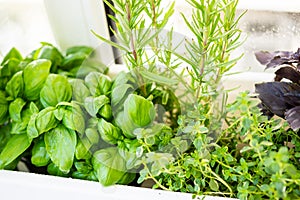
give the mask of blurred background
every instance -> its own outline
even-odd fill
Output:
[[[296,51],[300,44],[300,1],[294,0],[287,0],[283,1],[277,0],[240,0],[239,9],[239,14],[244,10],[248,10],[246,14],[240,22],[240,27],[247,38],[246,42],[238,49],[237,54],[246,54],[233,70],[235,71],[264,72],[263,67],[257,63],[254,56],[254,52],[261,50],[267,50],[271,51],[280,50]],[[31,50],[37,48],[42,41],[49,42],[55,45],[62,46],[61,41],[57,38],[64,33],[56,33],[61,30],[54,26],[59,19],[63,23],[71,14],[74,4],[88,0],[58,0],[62,3],[65,2],[70,4],[62,4],[61,9],[58,9],[56,14],[52,7],[52,16],[50,22],[47,14],[47,8],[49,15],[49,5],[46,9],[44,0],[0,0],[0,55],[5,54],[11,47],[15,47],[25,54],[30,53]],[[185,25],[180,13],[189,16],[191,11],[188,4],[183,0],[176,0],[175,14],[167,27],[174,26],[174,31],[184,35],[189,36],[189,32]],[[76,27],[80,27],[80,14],[77,19],[72,14],[73,23],[72,28]],[[106,19],[103,18],[98,20],[99,28],[106,28]],[[65,28],[72,27],[69,20]],[[92,12],[103,12],[103,10],[99,9]],[[167,5],[171,0],[163,0]],[[57,21],[53,20],[54,14]],[[85,12],[88,12],[88,8],[85,8]]]
[[[55,43],[55,42],[47,16],[45,9],[43,0],[0,0],[0,54],[5,54],[13,46],[19,49],[23,53],[28,53],[32,50],[38,47],[40,42],[43,41],[51,42]]]

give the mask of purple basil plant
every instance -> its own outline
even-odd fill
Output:
[[[293,130],[298,130],[300,127],[300,47],[296,52],[280,51],[272,52],[262,51],[255,53],[256,58],[261,64],[266,66],[266,69],[273,68],[278,68],[275,72],[274,82],[267,82],[263,83],[255,84],[255,91],[258,95],[258,97],[261,101],[260,105],[264,114],[268,115],[270,117],[276,115],[280,117],[285,118],[290,125]]]

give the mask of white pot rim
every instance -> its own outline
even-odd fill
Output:
[[[2,170],[0,170],[0,184],[1,198],[6,199],[39,200],[67,199],[78,200],[86,199],[117,200],[174,200],[172,199],[181,200],[192,200],[192,194],[165,191],[128,186],[118,185],[108,187],[104,187],[97,182],[88,181],[76,179],[37,174],[25,172]],[[232,198],[206,196],[204,200],[228,200]]]

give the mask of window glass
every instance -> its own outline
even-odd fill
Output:
[[[246,14],[242,18],[239,25],[245,36],[247,37],[245,42],[235,53],[236,55],[244,53],[244,57],[239,62],[236,67],[233,68],[234,71],[242,71],[265,72],[263,67],[256,60],[254,54],[257,51],[263,50],[274,51],[278,50],[295,51],[300,47],[300,1],[288,0],[283,1],[279,0],[239,0],[238,15],[244,11],[247,10]],[[191,9],[188,3],[184,0],[176,0],[174,17],[172,19],[168,27],[174,26],[174,31],[180,34],[184,35],[188,37],[192,37],[181,16],[181,13],[187,17],[191,16]],[[271,69],[266,72],[273,72]],[[166,2],[171,2],[171,0],[167,0]]]

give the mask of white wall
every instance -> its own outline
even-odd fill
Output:
[[[23,53],[28,53],[32,50],[38,47],[40,42],[45,41],[55,43],[45,11],[43,3],[43,0],[0,0],[0,57],[8,51],[13,46],[19,49]]]

